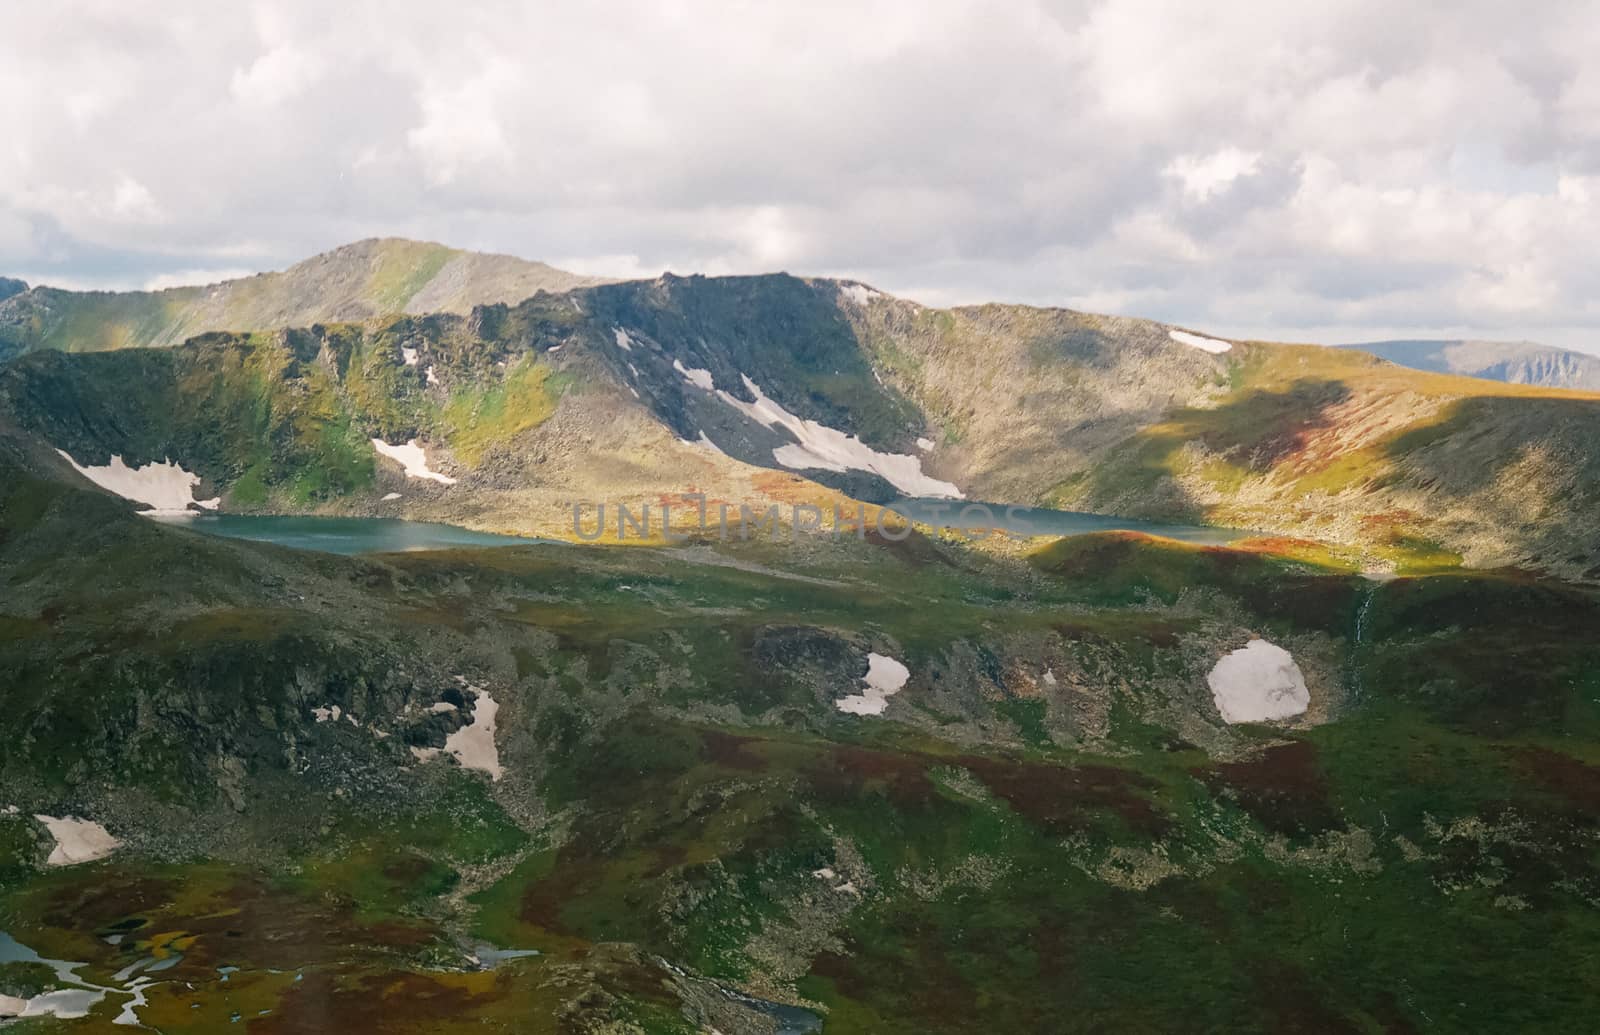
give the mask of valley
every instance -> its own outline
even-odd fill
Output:
[[[1406,370],[1357,352],[1216,338],[1155,322],[1014,305],[930,309],[851,282],[779,276],[579,283],[422,313],[407,305],[134,342],[120,331],[33,340],[0,369],[0,1010],[2,1031],[323,1032],[693,1033],[1471,1029],[1487,1015],[1527,1030],[1587,1031],[1596,995],[1587,962],[1600,938],[1600,558],[1592,529],[1600,397]],[[699,503],[780,515],[745,537],[700,530],[590,543],[574,532],[573,506],[626,505],[692,517]],[[797,506],[873,519],[842,536],[793,527]],[[974,500],[1006,519],[992,535],[949,525]]]

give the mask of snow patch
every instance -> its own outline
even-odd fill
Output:
[[[727,454],[719,447],[701,430],[698,435],[698,439],[692,444],[718,455],[726,456]]]
[[[418,761],[425,762],[447,753],[454,756],[463,768],[473,769],[487,773],[494,782],[500,780],[504,773],[495,743],[496,721],[499,705],[489,693],[470,687],[476,694],[471,723],[448,735],[443,749],[411,747],[411,752]],[[441,703],[432,706],[432,713],[442,713]]]
[[[395,492],[391,492],[382,497],[381,502],[387,502],[403,498],[401,493]]]
[[[448,702],[437,702],[431,706],[429,710],[431,714],[441,714],[454,712],[458,710],[455,704]]]
[[[624,351],[632,351],[633,342],[627,332],[619,327],[614,327],[614,339],[617,346]]]
[[[337,722],[341,718],[342,710],[339,704],[321,707],[314,707],[312,710],[316,724],[331,721]]]
[[[679,360],[674,359],[673,363],[674,369],[680,373],[687,382],[708,391],[714,390],[714,383],[711,372],[705,369],[695,368],[686,368]]]
[[[1289,718],[1304,713],[1308,708],[1310,697],[1303,675],[1289,652],[1264,640],[1254,638],[1243,648],[1231,652],[1216,663],[1207,678],[1216,706],[1227,723],[1257,722]]]
[[[920,451],[927,452],[933,450],[935,446],[934,440],[923,438],[917,438],[916,444]]]
[[[472,723],[457,730],[447,738],[444,750],[455,756],[464,768],[474,769],[487,773],[494,782],[500,780],[503,774],[495,741],[496,721],[499,705],[488,693],[479,691],[474,706]]]
[[[402,346],[401,350],[404,364],[408,366],[416,366],[418,362],[418,350],[414,348],[410,348]]]
[[[425,370],[425,375],[426,383],[431,386],[440,384],[440,379],[436,376],[434,366],[430,364]]]
[[[1225,353],[1231,350],[1233,344],[1220,340],[1206,337],[1175,329],[1169,329],[1169,336],[1172,340],[1215,354]]]
[[[1045,685],[1053,687],[1057,685],[1057,679],[1052,669],[1047,668],[1044,673],[1042,678]]]
[[[749,404],[725,391],[716,391],[719,398],[749,418],[765,426],[783,428],[796,438],[798,442],[773,449],[776,462],[792,469],[821,469],[840,473],[855,469],[876,474],[908,496],[940,498],[965,498],[955,484],[936,479],[923,473],[920,458],[907,454],[881,453],[867,446],[856,437],[794,415],[770,398],[746,375],[741,375],[745,388],[756,400]]]
[[[60,818],[37,814],[33,817],[46,827],[56,844],[47,860],[49,866],[67,866],[94,861],[106,857],[121,846],[121,842],[98,823],[73,817]]]
[[[456,483],[455,479],[429,469],[425,452],[414,437],[403,445],[390,445],[377,438],[372,438],[371,442],[376,452],[403,465],[405,475],[409,478],[430,479],[445,485],[452,485]]]
[[[89,1010],[103,998],[105,990],[72,988],[44,993],[22,1002],[24,1007],[16,1016],[27,1018],[51,1016],[60,1019],[78,1019],[88,1016]]]
[[[119,455],[113,455],[108,465],[93,467],[81,466],[64,450],[57,449],[58,453],[80,474],[98,486],[126,499],[145,504],[156,514],[179,514],[188,512],[190,504],[209,510],[217,509],[221,497],[203,501],[194,500],[193,490],[201,481],[200,476],[190,473],[174,462],[151,463],[141,467],[128,467]]]
[[[866,306],[874,298],[881,297],[881,293],[861,284],[844,284],[839,287],[839,295],[859,306]]]
[[[886,709],[889,697],[899,692],[909,679],[909,670],[903,663],[890,657],[876,653],[868,653],[868,670],[863,678],[866,688],[859,694],[835,700],[835,706],[842,712],[860,715],[879,715]]]

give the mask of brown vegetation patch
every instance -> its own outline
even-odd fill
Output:
[[[1172,827],[1172,819],[1146,795],[1156,786],[1145,776],[1112,766],[1090,765],[1073,767],[1015,762],[969,755],[957,763],[972,772],[997,796],[1006,802],[1015,812],[1053,834],[1065,834],[1089,830],[1105,815],[1113,815],[1133,829],[1154,839],[1163,836]]]
[[[1230,797],[1244,810],[1271,832],[1287,835],[1315,834],[1341,826],[1340,813],[1333,802],[1313,744],[1304,740],[1269,747],[1253,758],[1192,771],[1213,793]]]
[[[1567,801],[1574,809],[1593,819],[1600,817],[1600,767],[1589,765],[1558,752],[1534,746],[1526,746],[1512,750],[1512,756],[1521,771],[1545,789]]]
[[[410,972],[386,972],[366,976],[354,981],[338,981],[332,974],[308,973],[282,996],[277,1008],[267,1015],[250,1019],[249,1030],[253,1035],[323,1035],[330,1032],[371,1033],[436,1031],[477,1014],[485,1005],[507,995],[507,979],[497,974],[428,975]]]
[[[724,768],[751,772],[762,771],[768,768],[769,762],[758,755],[745,750],[747,745],[758,743],[758,738],[735,735],[715,730],[703,730],[701,734],[702,751],[707,761]]]

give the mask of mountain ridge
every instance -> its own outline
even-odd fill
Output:
[[[437,314],[198,338],[177,349],[30,354],[0,369],[0,409],[34,444],[34,464],[67,478],[58,449],[80,465],[174,462],[205,479],[205,493],[242,512],[377,514],[447,521],[486,530],[571,538],[573,505],[678,500],[698,491],[733,505],[887,503],[931,486],[937,495],[1255,529],[1342,544],[1392,560],[1443,553],[1477,566],[1525,564],[1594,579],[1600,562],[1584,516],[1600,497],[1600,396],[1406,370],[1353,350],[1210,339],[1222,352],[1190,346],[1165,323],[1014,305],[934,310],[848,282],[767,275],[723,278],[665,276],[474,308],[468,316]],[[434,480],[405,476],[369,440],[417,444]]]
[[[208,332],[269,330],[325,322],[358,321],[397,313],[468,312],[477,304],[517,301],[542,291],[560,292],[604,281],[512,256],[465,251],[436,243],[397,238],[368,238],[318,254],[282,270],[211,284],[131,292],[71,291],[40,285],[6,297],[0,290],[0,359],[41,348],[87,352],[130,347],[167,347]]]
[[[1365,351],[1400,365],[1420,370],[1481,378],[1509,383],[1600,391],[1600,356],[1535,343],[1461,339],[1399,339],[1350,344],[1339,347]]]

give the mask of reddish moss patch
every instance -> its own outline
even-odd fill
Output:
[[[1341,826],[1340,813],[1333,802],[1313,744],[1305,740],[1269,747],[1255,758],[1192,770],[1213,793],[1229,797],[1271,832],[1287,835],[1315,834]]]
[[[247,1028],[251,1035],[324,1035],[329,1032],[369,1033],[447,1031],[453,1024],[482,1024],[476,1017],[486,1005],[506,996],[505,978],[495,975],[427,975],[410,972],[388,972],[370,975],[345,983],[323,973],[309,973],[284,994],[273,1013],[251,1019]]]
[[[739,736],[712,730],[704,730],[701,735],[704,756],[711,763],[729,769],[754,772],[767,769],[769,764],[763,757],[745,750],[746,746],[757,742],[757,738]]]
[[[1172,819],[1146,795],[1156,786],[1144,776],[1114,766],[1092,765],[1073,767],[1013,762],[970,755],[958,761],[1017,813],[1054,835],[1090,830],[1111,814],[1129,827],[1154,839],[1162,836],[1172,827]]]
[[[1576,810],[1592,818],[1600,816],[1600,767],[1588,765],[1561,753],[1537,747],[1530,746],[1513,749],[1512,757],[1521,771],[1543,788],[1561,797]]]
[[[864,792],[880,791],[898,806],[907,807],[921,806],[932,800],[937,793],[926,773],[927,761],[919,757],[898,753],[841,745],[818,756],[805,768],[804,773],[815,793],[824,800],[851,801],[859,799]]]

